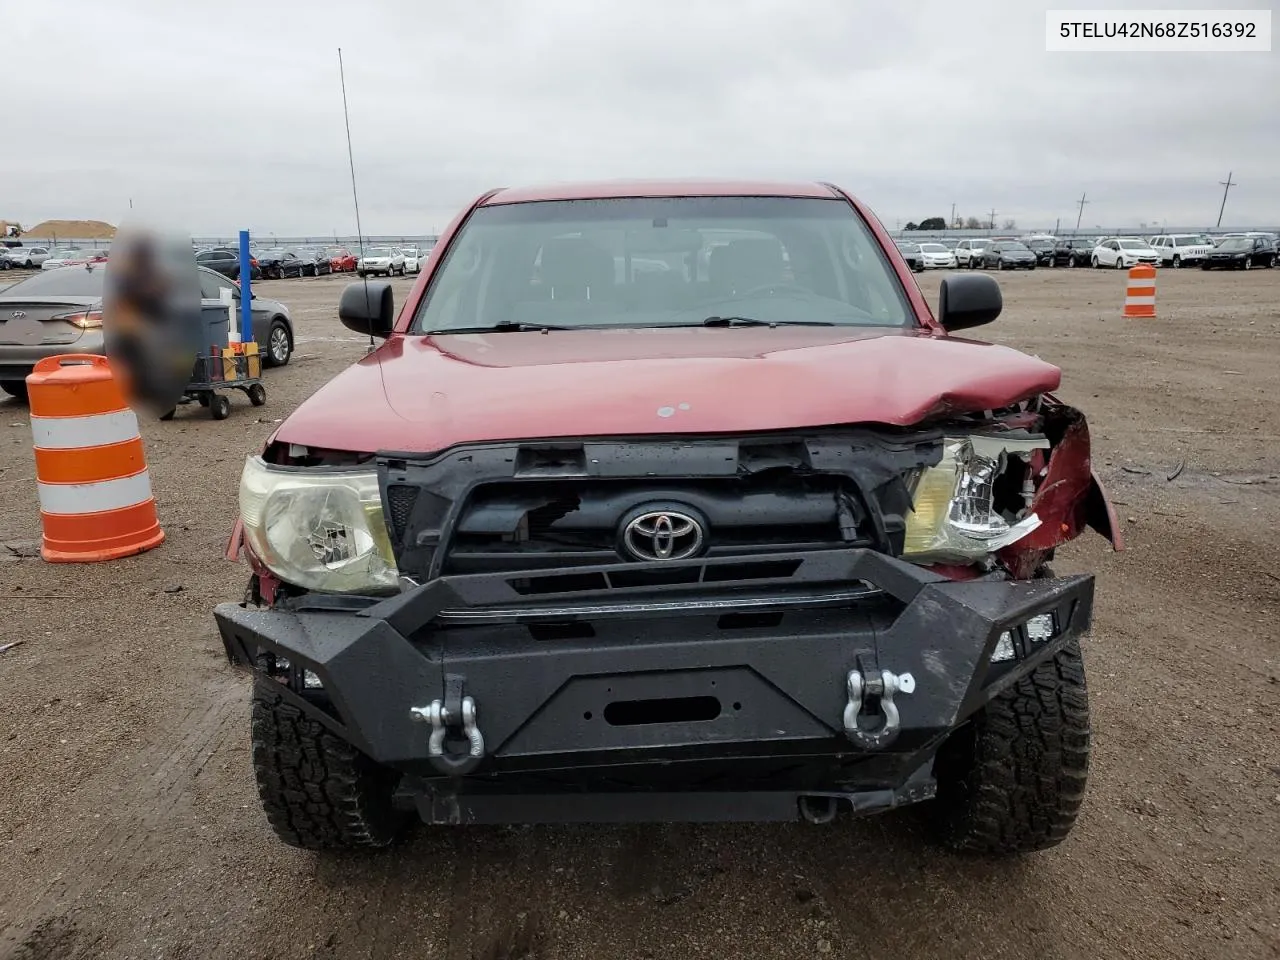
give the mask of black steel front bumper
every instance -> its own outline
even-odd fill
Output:
[[[402,794],[432,822],[507,822],[825,818],[841,801],[864,813],[932,797],[932,757],[941,743],[990,699],[1090,627],[1094,578],[1083,576],[1016,582],[992,578],[957,582],[868,549],[809,552],[751,560],[732,558],[446,577],[381,601],[311,595],[282,610],[223,604],[214,612],[230,661],[290,682],[280,693],[374,759],[403,773]]]

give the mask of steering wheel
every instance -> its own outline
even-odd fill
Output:
[[[761,284],[744,291],[735,292],[735,298],[747,298],[767,292],[788,291],[811,297],[815,295],[813,291],[794,282],[783,281],[775,283]]]

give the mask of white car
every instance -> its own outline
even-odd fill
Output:
[[[406,272],[406,259],[404,255],[398,248],[381,247],[367,249],[357,262],[357,272],[359,276],[364,277],[371,274],[389,276],[404,276]]]
[[[84,250],[73,248],[63,248],[52,251],[40,266],[42,270],[56,269],[64,266],[68,263],[83,259],[86,255]]]
[[[408,246],[400,248],[405,258],[405,268],[407,272],[415,274],[420,272],[424,256],[416,246]]]
[[[36,246],[34,247],[18,247],[0,251],[0,255],[10,268],[33,268],[40,267],[50,255],[49,248]]]
[[[959,242],[954,252],[958,266],[974,268],[981,262],[982,252],[992,240],[985,238],[978,239],[964,239]]]
[[[1211,238],[1201,234],[1171,234],[1151,237],[1150,245],[1159,254],[1161,265],[1170,265],[1175,268],[1179,268],[1184,264],[1195,264],[1201,262],[1209,252],[1216,248]]]
[[[955,268],[957,264],[956,253],[943,244],[936,242],[927,242],[919,244],[923,257],[923,264],[926,269],[935,268]]]
[[[1101,267],[1112,267],[1116,269],[1128,269],[1141,263],[1156,266],[1160,261],[1160,254],[1145,241],[1139,238],[1111,238],[1100,243],[1095,247],[1091,256],[1091,265],[1096,268]]]

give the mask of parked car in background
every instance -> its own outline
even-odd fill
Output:
[[[30,276],[0,291],[0,390],[12,396],[26,398],[26,377],[39,359],[68,353],[103,354],[102,309],[105,270],[91,266],[71,266]],[[264,366],[283,366],[292,354],[294,333],[288,308],[276,301],[254,295],[252,311],[254,335],[263,352]],[[201,296],[206,306],[220,299],[220,289],[231,286],[237,299],[240,291],[235,282],[207,268],[199,268]]]
[[[290,277],[301,277],[304,273],[304,262],[295,252],[281,248],[273,248],[258,254],[256,258],[262,270],[263,277],[267,279],[282,279]]]
[[[1159,265],[1159,255],[1146,241],[1139,238],[1110,238],[1102,241],[1094,249],[1091,256],[1091,265],[1096,268],[1101,267],[1113,267],[1117,269],[1127,269],[1140,264]]]
[[[405,266],[406,272],[415,274],[420,273],[424,256],[417,246],[407,246],[400,248],[405,258]]]
[[[1202,269],[1251,269],[1255,267],[1273,268],[1277,259],[1277,245],[1264,235],[1252,236],[1227,237],[1212,251],[1207,254],[1201,262]]]
[[[297,255],[302,262],[304,276],[318,276],[331,274],[333,271],[331,259],[325,250],[318,248],[301,248],[296,251]]]
[[[1035,269],[1037,265],[1037,255],[1023,242],[1011,239],[994,240],[982,249],[979,265],[982,269],[993,268],[1002,270],[1015,269]]]
[[[46,270],[57,269],[78,260],[82,262],[86,252],[78,248],[59,248],[51,251],[41,265],[41,269]]]
[[[924,272],[924,256],[919,244],[906,241],[895,241],[896,246],[913,272]]]
[[[374,247],[366,250],[364,255],[357,264],[357,273],[362,277],[370,275],[397,276],[404,276],[406,272],[405,258],[398,248],[384,247]]]
[[[919,245],[923,255],[925,269],[955,268],[957,263],[954,251],[941,242],[926,242]]]
[[[1092,237],[1070,237],[1060,239],[1055,243],[1052,258],[1052,266],[1082,267],[1087,266],[1091,263],[1092,251],[1098,242],[1098,238]]]
[[[345,247],[329,247],[325,251],[329,256],[329,266],[333,268],[333,273],[355,273],[357,256]]]
[[[1054,252],[1058,238],[1047,236],[1037,236],[1026,239],[1023,244],[1036,256],[1037,265],[1052,266],[1054,261]]]
[[[1151,237],[1150,244],[1160,256],[1160,264],[1179,268],[1185,264],[1195,265],[1203,261],[1206,255],[1215,249],[1215,245],[1209,237],[1202,234],[1168,234]]]
[[[0,269],[20,268],[31,269],[41,267],[50,255],[50,249],[41,245],[31,247],[17,247],[0,250]]]
[[[991,241],[985,238],[975,239],[970,238],[959,241],[955,251],[958,267],[977,268],[982,251]]]
[[[234,280],[240,280],[240,267],[239,252],[230,248],[210,248],[196,253],[195,258],[197,265],[214,271]],[[263,276],[260,264],[256,258],[251,256],[250,263],[250,280],[260,280]]]

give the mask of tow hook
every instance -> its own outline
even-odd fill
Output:
[[[847,674],[848,701],[843,714],[843,724],[846,735],[851,741],[867,750],[880,750],[890,745],[897,737],[900,727],[900,714],[894,699],[896,694],[910,695],[915,690],[915,681],[911,673],[895,674],[888,670],[869,671],[865,679],[861,670],[855,668]],[[871,698],[876,698],[884,721],[877,727],[868,731],[859,725],[859,717]]]
[[[445,700],[434,700],[426,707],[409,707],[413,720],[431,724],[431,731],[428,742],[428,762],[441,773],[451,776],[463,776],[475,770],[485,757],[485,742],[478,725],[477,706],[472,696],[462,696],[462,683],[460,677],[448,677]],[[469,746],[465,753],[448,753],[448,740],[465,740]]]

